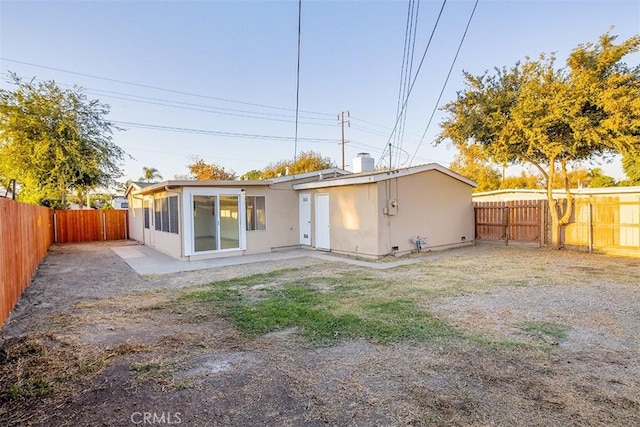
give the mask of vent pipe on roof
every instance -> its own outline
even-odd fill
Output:
[[[356,157],[353,160],[353,173],[370,172],[374,172],[374,161],[373,157],[371,157],[369,153],[358,153]]]

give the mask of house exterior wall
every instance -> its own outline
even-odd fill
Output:
[[[134,198],[130,193],[129,198],[129,205],[130,207],[128,213],[129,235],[130,238],[139,242],[143,242],[143,234],[144,220],[143,207],[142,200],[139,198],[142,196],[135,196],[138,198]]]
[[[292,189],[292,182],[258,185],[245,185],[239,180],[237,185],[220,187],[208,187],[204,186],[192,187],[185,186],[168,192],[162,191],[144,195],[129,195],[130,208],[129,213],[131,238],[164,253],[177,258],[197,260],[243,254],[251,254],[269,252],[275,248],[299,245],[299,228],[298,193]],[[191,250],[185,249],[192,239],[186,237],[185,233],[192,233],[192,213],[190,201],[192,194],[224,193],[241,194],[241,189],[245,189],[245,197],[254,196],[265,196],[266,230],[246,230],[246,220],[245,199],[241,198],[240,217],[242,232],[246,238],[244,249],[233,250],[214,253],[190,254]],[[145,234],[143,200],[153,200],[178,194],[179,230],[178,234],[155,230],[155,221],[153,209],[151,211],[151,225]]]
[[[303,191],[311,195],[312,246],[315,247],[316,205],[316,194],[329,194],[330,226],[330,247],[331,251],[355,254],[366,256],[379,256],[378,233],[378,193],[376,184],[369,184],[323,188]]]
[[[440,249],[471,244],[474,240],[474,214],[471,194],[472,186],[437,171],[433,170],[379,182],[378,192],[380,201],[378,207],[380,212],[386,208],[393,211],[388,205],[387,199],[397,201],[397,212],[393,215],[381,215],[380,227],[379,254],[392,253],[400,254],[407,253],[417,248],[413,238],[419,236],[426,239],[426,249]]]
[[[246,232],[246,254],[250,254],[270,252],[274,248],[293,246],[299,244],[299,230],[298,193],[292,190],[290,182],[281,184],[273,184],[269,187],[245,187],[246,196],[265,196],[266,220],[266,230],[254,230]]]
[[[153,200],[153,206],[150,205],[150,225],[149,232],[150,238],[144,241],[145,245],[149,246],[172,257],[179,258],[183,258],[182,241],[182,236],[184,232],[184,227],[182,199],[181,195],[179,191],[159,191],[150,196],[145,196],[144,200]],[[177,210],[178,214],[178,234],[160,231],[155,229],[156,220],[155,217],[155,201],[163,197],[177,196],[178,206]],[[143,225],[144,219],[143,214],[141,220]]]

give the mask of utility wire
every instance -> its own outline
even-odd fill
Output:
[[[414,63],[414,58],[416,38],[420,1],[418,0],[414,7],[415,13],[410,27],[411,45],[410,58],[408,58],[408,67],[409,67],[405,84],[408,90],[408,83],[411,77]],[[400,163],[400,155],[402,150],[405,131],[407,116],[407,109],[405,109],[400,126],[398,141],[399,150],[396,151],[396,164]]]
[[[228,132],[190,128],[185,128],[170,126],[159,125],[116,120],[109,120],[113,124],[137,128],[165,131],[220,136],[236,138],[255,139],[281,141],[292,141],[294,137],[288,136],[269,135],[257,134],[251,134]],[[320,138],[299,138],[300,141],[315,143],[325,143],[334,144],[340,141],[338,139]]]
[[[300,62],[301,40],[301,14],[302,0],[299,0],[298,5],[298,22],[297,45],[297,61],[296,84],[296,97],[295,120],[295,130],[294,153],[294,163],[296,162],[297,158],[298,132],[299,101],[300,75]]]
[[[205,95],[148,85],[132,82],[73,71],[42,65],[0,57],[0,60],[40,68],[71,74],[118,83],[150,89],[189,96],[215,100],[232,103],[252,106],[287,111],[294,111],[293,109],[262,104],[253,103]],[[334,114],[330,113],[310,111],[306,111],[302,110],[303,113],[322,115],[329,116],[333,118]]]
[[[405,100],[402,107],[401,112],[405,109],[409,98],[423,64],[427,53],[441,17],[446,4],[447,0],[443,0],[443,2],[426,47],[413,80],[410,87]],[[390,143],[392,135],[396,131],[399,121],[400,117],[399,115],[396,119],[392,132],[387,141],[386,146]],[[378,162],[378,166],[382,160],[382,156]]]
[[[96,96],[161,106],[180,109],[232,116],[274,121],[294,123],[294,116],[290,115],[274,113],[266,113],[257,111],[230,109],[200,104],[190,103],[161,98],[149,97],[126,93],[92,88],[83,88],[86,94]],[[302,119],[311,120],[334,121],[332,119],[321,117],[316,118],[312,117],[299,117]],[[333,127],[333,124],[325,123],[299,122],[305,124]],[[60,85],[70,87],[76,87],[78,86],[60,82],[56,83]],[[280,117],[292,119],[292,120],[275,119],[271,117]],[[34,81],[45,82],[45,80],[35,78]],[[254,116],[254,114],[266,115],[267,117]],[[7,77],[11,76],[6,73],[0,75]],[[232,112],[246,113],[248,114],[235,114]],[[17,76],[21,78],[26,78],[23,76]]]
[[[426,127],[424,132],[409,164],[411,165],[420,147],[424,140],[426,134],[429,129],[431,123],[442,97],[454,67],[462,46],[471,23],[475,13],[479,0],[476,0],[473,8],[467,23],[453,60],[446,78],[437,100],[432,111]]]
[[[401,115],[401,106],[405,96],[406,88],[405,82],[406,78],[406,69],[408,69],[407,59],[410,41],[410,23],[413,23],[412,16],[412,8],[414,4],[413,0],[409,0],[407,10],[407,14],[405,26],[405,31],[403,51],[403,55],[402,59],[397,101],[396,112],[396,119]],[[398,139],[398,133],[394,132],[393,135],[393,142],[396,143]]]

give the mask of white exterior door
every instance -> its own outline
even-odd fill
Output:
[[[315,202],[316,207],[315,212],[315,243],[316,249],[323,250],[330,250],[330,219],[329,198],[329,194],[317,194]]]
[[[306,193],[300,193],[299,196],[299,214],[300,244],[310,246],[311,244],[311,213],[310,194]]]

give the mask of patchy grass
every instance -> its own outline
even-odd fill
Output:
[[[529,334],[539,338],[547,342],[552,342],[553,344],[557,344],[561,342],[566,338],[569,327],[550,322],[546,322],[526,322],[521,325],[522,329]]]
[[[105,349],[86,344],[81,345],[66,337],[48,333],[8,339],[0,347],[0,401],[1,405],[0,414],[10,413],[15,405],[27,405],[31,402],[39,401],[51,395],[68,392],[79,382],[90,378],[108,366],[113,358],[124,355],[150,351],[150,346],[127,341],[111,349]]]
[[[287,277],[291,271],[287,270],[264,275],[255,275],[238,280],[218,282],[204,288],[189,292],[181,297],[182,302],[176,310],[191,320],[195,317],[203,319],[206,311],[224,315],[233,320],[237,327],[251,337],[296,326],[302,335],[317,344],[327,345],[343,339],[364,338],[380,343],[422,341],[433,338],[460,337],[461,332],[437,318],[410,298],[394,298],[385,296],[389,281],[374,278],[359,271],[321,277],[308,277],[292,280]]]

